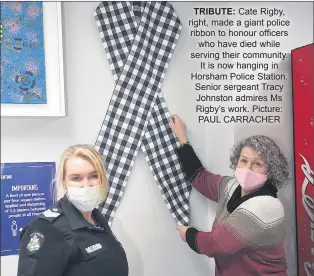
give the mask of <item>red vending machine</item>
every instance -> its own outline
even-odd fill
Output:
[[[298,256],[298,276],[310,276],[314,275],[314,208],[313,169],[313,119],[314,107],[313,102],[314,98],[313,83],[314,69],[313,71],[314,61],[314,44],[310,44],[291,51],[292,67],[293,108],[294,134],[295,181],[296,201],[297,244]]]

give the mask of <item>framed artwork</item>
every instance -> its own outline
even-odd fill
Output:
[[[61,2],[15,2],[1,2],[1,22],[0,20],[1,34],[0,42],[1,48],[1,117],[60,117],[65,116],[64,83],[63,60],[62,30]]]

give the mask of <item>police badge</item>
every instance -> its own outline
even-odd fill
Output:
[[[44,235],[38,232],[32,232],[34,233],[30,234],[30,240],[27,246],[27,253],[30,255],[34,254],[39,250],[43,243],[44,239]]]

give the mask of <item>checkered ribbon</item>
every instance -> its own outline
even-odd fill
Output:
[[[106,158],[106,165],[110,187],[107,199],[99,208],[104,215],[110,226],[123,194],[136,156],[140,147],[144,153],[147,162],[165,202],[172,216],[179,225],[187,225],[189,221],[189,198],[191,187],[186,181],[175,152],[178,143],[170,128],[168,120],[170,115],[161,91],[161,85],[180,34],[182,27],[180,21],[173,8],[168,2],[101,2],[94,14],[101,38],[115,82],[115,86],[112,97],[95,146],[99,153]]]

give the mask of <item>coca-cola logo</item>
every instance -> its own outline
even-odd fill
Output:
[[[307,214],[313,223],[314,217],[313,211],[314,209],[314,201],[312,197],[310,195],[306,194],[307,186],[310,184],[314,185],[313,184],[313,172],[310,167],[310,165],[306,159],[307,158],[303,157],[299,152],[299,154],[305,163],[301,165],[301,168],[303,172],[305,177],[302,186],[302,200],[303,206]]]
[[[310,219],[311,223],[310,236],[312,243],[314,243],[314,212],[313,214],[314,206],[314,200],[312,196],[307,194],[307,188],[309,184],[313,185],[313,169],[312,171],[309,163],[304,156],[302,156],[299,152],[299,154],[303,160],[304,164],[300,165],[305,177],[302,186],[302,203],[306,213]],[[314,273],[309,271],[314,271],[314,262],[312,263],[308,261],[304,262],[304,269],[306,273],[306,276],[310,276]],[[311,253],[314,258],[314,247],[313,248],[312,246]]]

